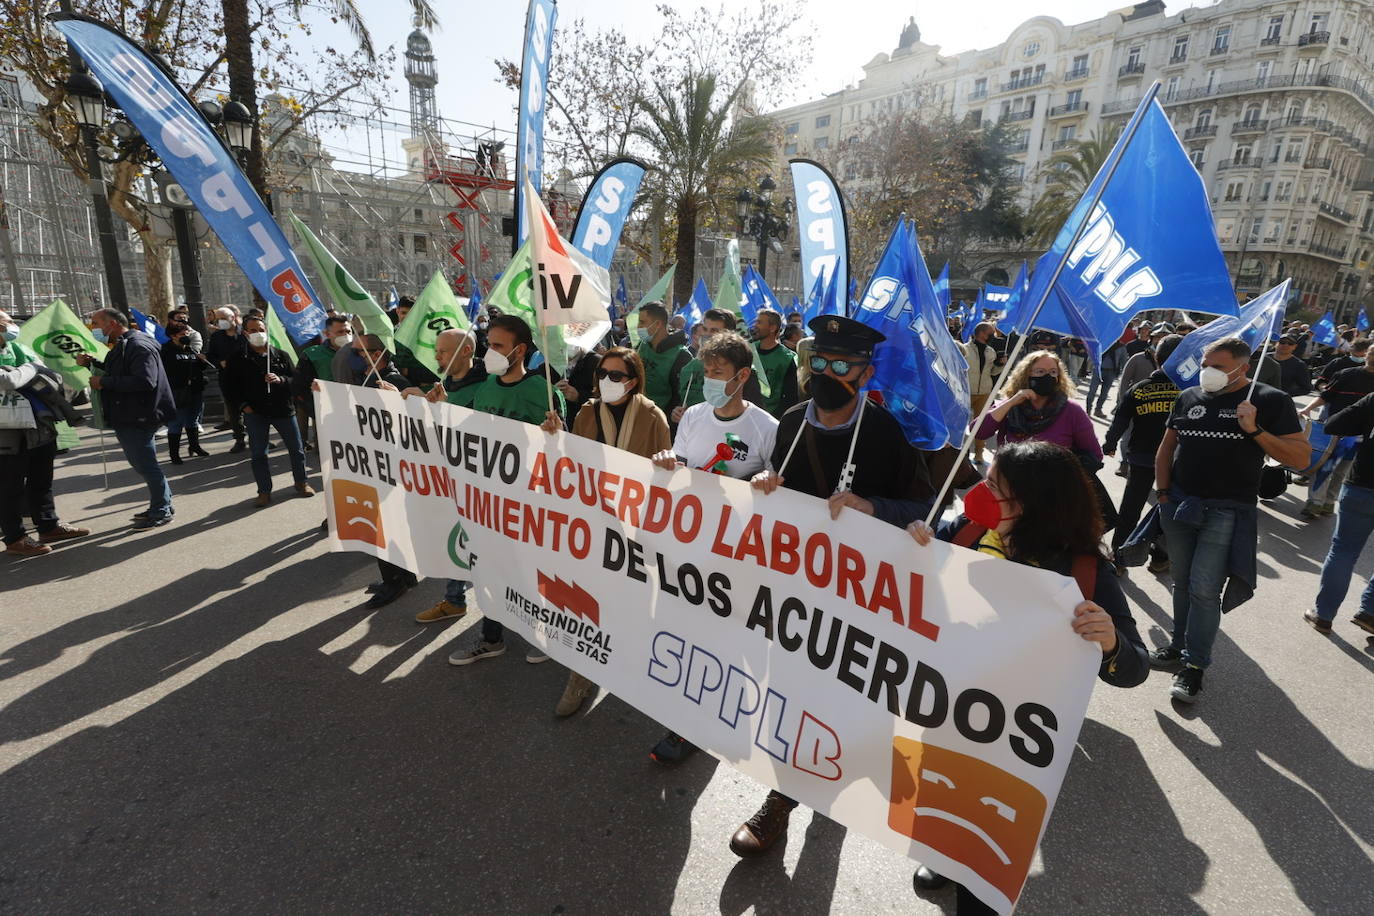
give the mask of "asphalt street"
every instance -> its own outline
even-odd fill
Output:
[[[794,814],[785,844],[766,860],[742,862],[727,849],[729,835],[760,803],[764,789],[702,753],[672,770],[647,760],[661,727],[612,695],[567,721],[552,714],[566,675],[556,664],[527,665],[517,647],[500,659],[458,670],[445,657],[481,617],[422,628],[412,616],[440,598],[443,583],[428,581],[376,613],[362,607],[377,566],[361,553],[327,553],[319,528],[324,502],[295,496],[282,452],[274,453],[279,501],[258,511],[246,455],[227,455],[226,433],[205,440],[213,456],[170,468],[178,515],[172,525],[138,533],[128,526],[147,493],[107,435],[108,489],[96,432],[85,431],[81,447],[58,459],[57,488],[60,516],[95,533],[35,560],[0,560],[0,909],[20,913],[353,912],[575,914],[952,914],[953,892],[914,890],[912,862],[803,808]],[[1191,709],[1172,704],[1165,673],[1130,691],[1098,684],[1070,769],[1018,913],[1370,913],[1374,905],[1374,642],[1348,621],[1374,560],[1368,549],[1333,634],[1325,638],[1303,623],[1335,521],[1300,522],[1303,493],[1296,487],[1262,509],[1260,586],[1255,600],[1226,616],[1200,701]],[[1135,569],[1124,584],[1147,644],[1168,640],[1168,579]]]

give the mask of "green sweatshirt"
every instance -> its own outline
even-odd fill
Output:
[[[693,406],[704,401],[704,365],[699,359],[693,358],[683,369],[680,374],[678,406],[687,407]]]
[[[498,377],[489,376],[480,385],[468,386],[476,391],[470,405],[472,409],[534,424],[542,424],[548,409],[548,385],[542,373],[528,373],[520,380],[511,384],[503,383]],[[553,392],[555,410],[561,415],[566,412],[563,395],[555,388]],[[464,392],[455,392],[458,396]]]
[[[680,378],[682,371],[692,358],[685,347],[685,335],[681,332],[671,332],[655,347],[646,341],[639,344],[637,350],[645,366],[646,381],[644,392],[666,415],[670,415],[672,408],[678,405]]]
[[[332,369],[332,363],[337,351],[326,344],[321,343],[305,348],[303,354],[312,364],[316,378],[326,381],[334,381]]]
[[[785,346],[779,343],[771,350],[766,351],[756,345],[757,351],[771,390],[765,399],[764,408],[775,417],[779,416],[796,401],[796,354]],[[788,384],[789,374],[793,380]]]

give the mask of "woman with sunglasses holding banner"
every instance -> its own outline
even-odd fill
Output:
[[[657,405],[644,394],[645,372],[643,361],[637,351],[624,347],[613,347],[602,354],[594,375],[596,386],[595,395],[580,408],[573,421],[572,433],[649,459],[670,446],[671,440],[667,419]],[[586,698],[595,694],[597,685],[575,672],[570,672],[566,687],[556,707],[556,715],[567,718],[578,711]],[[542,427],[547,433],[564,429],[558,413],[548,412]]]

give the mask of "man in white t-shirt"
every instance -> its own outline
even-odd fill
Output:
[[[722,330],[706,340],[698,355],[704,370],[703,384],[705,401],[687,408],[681,416],[672,449],[659,452],[651,460],[666,471],[686,467],[746,480],[762,470],[771,470],[770,458],[774,450],[778,421],[767,411],[744,399],[744,390],[752,374],[754,355],[749,343],[737,333]],[[676,764],[686,758],[695,748],[679,735],[670,731],[651,751],[651,759],[664,764]]]

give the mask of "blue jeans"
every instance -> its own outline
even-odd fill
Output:
[[[194,427],[199,420],[204,401],[203,389],[193,389],[187,391],[184,397],[185,405],[177,407],[176,415],[166,424],[169,435],[181,434],[186,427]]]
[[[149,493],[149,518],[161,518],[170,516],[172,511],[172,494],[158,458],[155,442],[156,427],[119,426],[114,428],[114,434],[130,465],[146,482]]]
[[[1095,394],[1097,398],[1096,410],[1101,411],[1112,385],[1119,375],[1118,370],[1105,368],[1093,373],[1085,401],[1085,409],[1092,412]]]
[[[270,493],[272,489],[272,479],[267,452],[269,429],[276,429],[288,451],[295,484],[307,483],[304,451],[294,416],[276,417],[265,417],[255,413],[244,413],[243,418],[249,440],[252,472],[260,493]]]
[[[1347,594],[1355,564],[1374,529],[1374,489],[1346,483],[1341,490],[1335,532],[1321,571],[1320,585],[1316,601],[1316,614],[1328,623],[1334,619]],[[1372,577],[1361,597],[1360,613],[1374,615],[1374,577]]]
[[[459,605],[465,605],[465,593],[470,584],[468,581],[447,579],[444,595],[444,600],[452,604]]]
[[[1227,577],[1229,555],[1235,522],[1235,509],[1204,507],[1201,527],[1175,521],[1176,500],[1172,497],[1164,503],[1160,518],[1168,545],[1173,581],[1172,595],[1174,623],[1171,647],[1182,651],[1184,664],[1205,668],[1210,664],[1212,647],[1220,626],[1222,593]]]

